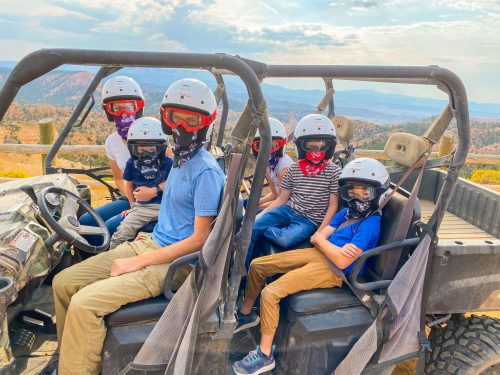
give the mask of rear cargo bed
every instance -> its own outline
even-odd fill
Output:
[[[448,212],[446,212],[438,232],[438,238],[441,240],[460,240],[464,241],[473,240],[493,240],[496,238],[483,230]],[[434,208],[434,203],[427,200],[420,200],[421,208],[421,213],[422,219],[425,223],[430,218]]]

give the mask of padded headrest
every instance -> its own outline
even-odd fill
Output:
[[[385,155],[394,161],[404,166],[410,167],[415,164],[419,157],[423,154],[427,147],[427,142],[422,138],[410,133],[392,133],[386,143],[384,150]],[[417,168],[422,166],[423,162],[419,162]]]
[[[354,125],[353,121],[350,117],[344,116],[335,116],[332,121],[335,129],[337,138],[342,141],[351,141],[353,138],[353,133]]]

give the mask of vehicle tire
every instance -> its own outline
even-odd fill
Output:
[[[445,327],[432,329],[429,337],[432,347],[432,352],[427,354],[425,373],[429,375],[446,375],[450,374],[465,375],[487,375],[500,374],[500,319],[483,316],[472,316],[467,318],[462,315],[452,316]]]

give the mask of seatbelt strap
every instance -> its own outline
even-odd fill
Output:
[[[227,181],[224,191],[224,199],[229,194],[233,194],[233,190],[235,186],[238,175],[239,168],[242,160],[242,153],[232,153],[226,181]]]
[[[349,287],[364,306],[370,310],[370,314],[374,317],[378,314],[378,305],[371,295],[364,291],[360,290],[356,288],[351,285],[343,271],[340,269],[324,255],[328,265],[332,272],[338,277]],[[352,218],[348,219],[337,227],[336,231],[338,231],[345,227],[359,222],[366,218],[367,217]]]
[[[419,174],[413,187],[410,195],[403,209],[403,213],[402,214],[394,235],[393,241],[398,241],[406,238],[412,219],[415,206],[423,175],[424,166],[429,154],[428,150],[423,154],[419,160],[423,159],[424,164],[421,168]],[[387,280],[393,279],[401,256],[402,248],[392,250],[389,254],[383,270],[382,279]],[[412,172],[418,162],[408,170]],[[406,178],[409,176],[408,171],[405,174]],[[396,187],[392,193],[394,193],[397,189]],[[399,186],[402,184],[400,180]]]

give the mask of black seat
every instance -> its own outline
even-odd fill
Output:
[[[128,304],[122,307],[118,310],[110,314],[105,317],[106,326],[109,328],[117,326],[121,326],[136,323],[158,320],[166,308],[169,302],[162,294],[160,296]]]
[[[294,313],[303,314],[327,311],[333,309],[338,309],[346,307],[360,306],[362,304],[357,297],[350,291],[348,287],[339,288],[317,289],[309,291],[303,291],[290,296],[284,300],[288,311],[293,311]]]

